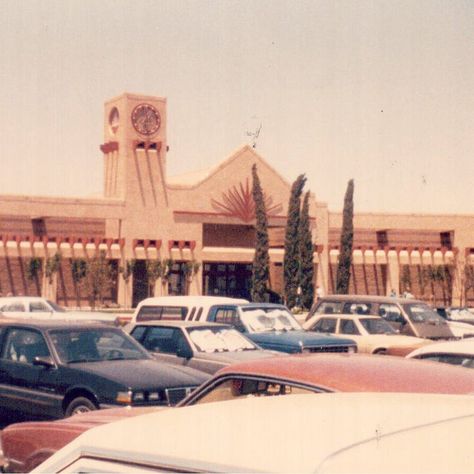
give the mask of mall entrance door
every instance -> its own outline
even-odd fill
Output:
[[[232,263],[224,263],[204,262],[203,271],[203,291],[204,295],[223,296],[250,299],[250,294],[252,271],[252,264]]]

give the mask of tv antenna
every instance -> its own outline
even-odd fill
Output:
[[[251,140],[252,148],[256,149],[258,139],[262,128],[262,124],[261,122],[257,129],[253,132],[246,131],[246,135],[252,138]]]

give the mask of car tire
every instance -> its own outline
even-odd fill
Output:
[[[68,405],[65,411],[65,418],[79,413],[83,413],[99,409],[93,401],[86,397],[77,397],[72,400]]]
[[[384,348],[378,348],[380,349],[376,349],[373,353],[373,354],[378,355],[385,355],[387,354],[387,350]]]

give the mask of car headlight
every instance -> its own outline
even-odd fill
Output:
[[[148,398],[149,401],[156,401],[160,400],[160,396],[159,392],[150,392]]]

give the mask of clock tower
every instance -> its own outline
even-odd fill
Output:
[[[169,208],[166,186],[166,160],[167,146],[166,123],[166,99],[152,96],[146,96],[126,93],[105,102],[104,125],[104,143],[100,146],[104,156],[104,197],[122,199],[125,205],[124,219],[121,225],[120,235],[124,236],[133,234],[145,238],[156,238],[159,221],[160,227],[168,220]]]

